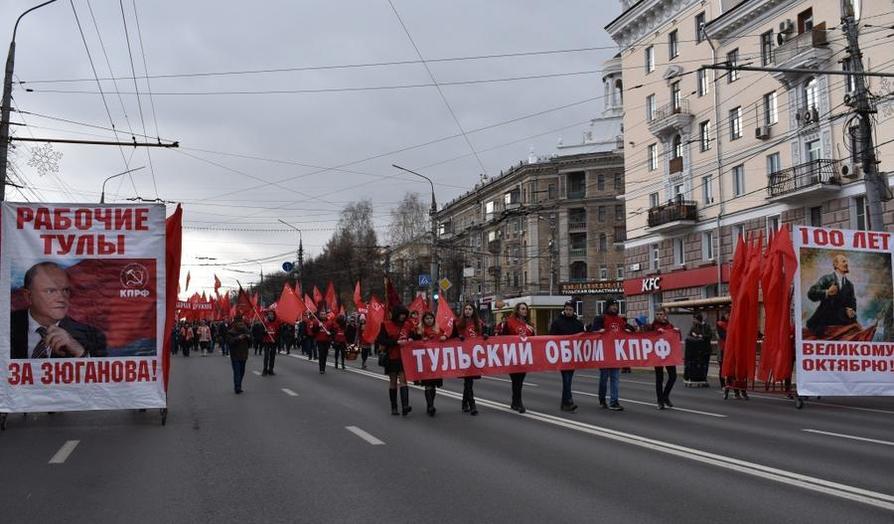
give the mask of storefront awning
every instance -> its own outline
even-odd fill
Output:
[[[731,297],[727,296],[720,297],[716,297],[700,299],[685,300],[668,302],[662,302],[661,307],[669,310],[680,309],[690,310],[709,309],[718,309],[727,306],[731,303]]]

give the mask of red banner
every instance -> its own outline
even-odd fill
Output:
[[[446,341],[412,342],[403,347],[401,354],[407,380],[412,381],[439,378],[452,378],[476,375],[502,375],[510,373],[555,371],[569,369],[671,366],[683,364],[682,351],[679,331],[670,332],[628,333],[584,333],[577,335],[536,336],[524,338],[516,336],[503,336],[463,341],[452,339]]]

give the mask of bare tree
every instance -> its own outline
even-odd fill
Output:
[[[406,243],[417,238],[430,230],[430,219],[427,206],[421,201],[419,193],[407,192],[397,206],[391,210],[391,222],[389,228],[389,241],[395,246]]]

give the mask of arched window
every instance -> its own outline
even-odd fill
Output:
[[[681,136],[679,134],[675,134],[672,140],[672,150],[674,158],[681,158],[683,155],[683,149]]]
[[[582,261],[578,261],[571,264],[570,269],[570,280],[573,282],[582,282],[587,280],[587,264]]]
[[[616,104],[619,105],[623,104],[623,85],[621,79],[616,79],[614,85],[614,91]]]
[[[818,80],[814,77],[810,77],[804,84],[804,100],[805,102],[804,109],[813,109],[819,107],[819,93]]]

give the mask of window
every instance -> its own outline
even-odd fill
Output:
[[[624,206],[622,205],[615,205],[615,221],[618,222],[623,221],[625,217],[624,216]]]
[[[798,26],[798,35],[806,32],[812,31],[813,27],[813,17],[812,8],[810,8],[798,14],[798,18],[797,22]]]
[[[733,193],[735,197],[742,196],[745,192],[745,180],[744,165],[740,165],[735,166],[732,170],[732,179]]]
[[[606,219],[606,210],[605,206],[598,206],[597,211],[597,215],[599,223],[600,222],[604,222]]]
[[[625,278],[624,275],[624,265],[622,264],[617,264],[616,267],[616,279],[618,280],[622,280]]]
[[[700,146],[702,153],[711,149],[711,138],[710,121],[705,121],[700,124]]]
[[[598,176],[597,174],[597,190],[602,191],[606,190],[605,189],[605,177],[603,174],[599,174]]]
[[[650,208],[653,208],[658,207],[660,199],[659,194],[658,192],[654,192],[649,195],[649,204]]]
[[[729,120],[730,136],[730,140],[735,140],[741,138],[742,136],[741,106],[739,106],[729,111]]]
[[[683,149],[681,136],[678,134],[673,137],[672,142],[672,146],[673,158],[682,158],[683,154]]]
[[[672,105],[673,113],[678,113],[681,109],[681,97],[680,82],[678,81],[671,84],[670,89],[671,87],[670,96]]]
[[[647,146],[648,166],[649,171],[655,171],[658,167],[658,155],[657,144],[651,144]]]
[[[607,249],[607,235],[604,233],[600,233],[598,240],[599,251],[603,252],[608,250]]]
[[[702,176],[702,196],[703,204],[707,205],[713,203],[712,187],[711,182],[711,176]]]
[[[858,230],[871,230],[871,225],[866,204],[866,200],[864,196],[853,197],[853,211],[852,218],[853,216],[851,227]]]
[[[704,260],[714,260],[714,231],[707,231],[702,234],[702,254]]]
[[[547,194],[547,198],[551,200],[556,199],[557,197],[557,193],[556,184],[551,182],[548,186]]]
[[[764,95],[763,99],[764,115],[764,119],[765,125],[769,126],[778,123],[777,96],[776,91],[773,91]]]
[[[654,120],[656,111],[657,110],[655,97],[654,93],[646,97],[645,112],[646,110],[646,119],[649,123]]]
[[[495,209],[495,202],[493,201],[488,201],[485,205],[485,220],[489,220],[493,217]]]
[[[683,238],[675,238],[673,241],[673,247],[674,261],[675,265],[681,265],[685,264],[685,246]]]
[[[488,234],[488,242],[492,242],[497,240],[497,231],[493,230],[495,231],[489,231]]]
[[[818,88],[818,80],[814,77],[812,77],[805,82],[803,90],[804,100],[804,109],[814,109],[818,108],[818,99],[819,95]]]
[[[769,239],[779,230],[780,224],[780,215],[775,215],[766,217],[766,238]]]
[[[622,175],[620,174],[615,174],[613,177],[613,189],[618,190],[624,189],[623,188],[623,182]]]
[[[657,242],[650,245],[650,267],[653,271],[659,269],[660,259],[660,246]]]
[[[573,282],[581,282],[586,281],[588,277],[587,272],[587,264],[582,261],[578,261],[571,264],[570,269],[570,280]]]
[[[653,72],[655,69],[654,50],[654,46],[650,46],[645,49],[644,53],[645,59],[645,71],[647,74]]]
[[[695,39],[696,43],[701,43],[704,39],[703,28],[706,22],[706,16],[704,11],[695,16]]]
[[[517,189],[511,191],[504,194],[504,204],[508,206],[514,204],[518,204],[520,199],[520,191]]]
[[[710,85],[708,75],[709,71],[706,69],[699,69],[696,71],[697,77],[697,93],[699,97],[704,96],[709,93],[710,89]]]
[[[569,233],[569,248],[571,256],[586,256],[587,245],[587,237],[586,233]]]
[[[668,48],[669,60],[672,60],[677,57],[679,53],[678,44],[678,31],[673,29],[668,35]]]
[[[607,266],[603,264],[604,265],[600,265],[599,272],[599,278],[602,282],[608,280],[608,270]]]
[[[820,159],[821,155],[821,144],[819,139],[808,141],[805,145],[806,157],[808,162],[812,162]]]
[[[815,227],[822,227],[822,206],[816,206],[809,209],[809,221],[810,226]]]
[[[685,193],[685,188],[684,184],[676,184],[674,187],[674,195],[676,199],[677,200],[681,200]]]
[[[773,30],[761,34],[760,38],[761,60],[763,67],[771,64],[773,60]]]
[[[567,173],[567,198],[584,198],[586,195],[586,173],[581,171],[579,172]]]
[[[767,156],[767,173],[769,174],[776,173],[781,171],[781,162],[779,153],[774,153]]]
[[[729,84],[739,79],[740,73],[735,67],[739,66],[738,61],[739,53],[738,49],[734,49],[734,50],[727,53],[727,79]]]

